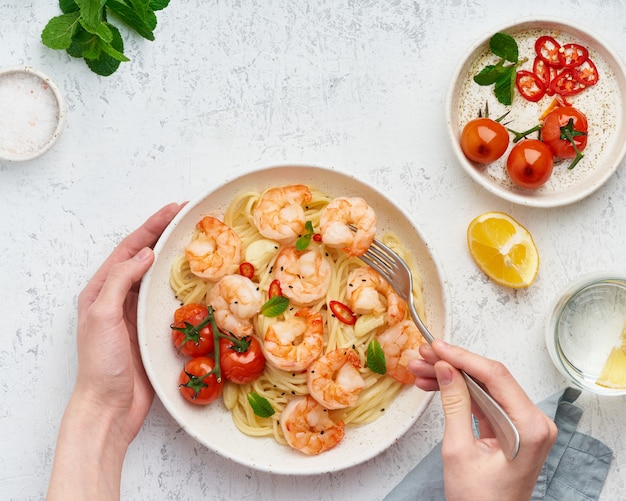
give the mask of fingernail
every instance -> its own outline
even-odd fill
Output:
[[[452,370],[449,366],[445,365],[438,364],[435,366],[436,370],[436,375],[439,385],[448,385],[452,382],[453,376]]]
[[[134,257],[134,259],[138,261],[144,261],[148,259],[152,252],[150,248],[146,247],[143,247]]]

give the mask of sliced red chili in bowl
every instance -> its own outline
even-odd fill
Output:
[[[588,59],[589,54],[587,48],[575,43],[569,43],[561,46],[558,52],[558,59],[562,67],[566,68],[570,68],[578,66]]]
[[[526,100],[533,102],[539,101],[545,93],[545,85],[541,79],[533,72],[523,70],[517,71],[516,80],[516,85],[519,92]]]
[[[571,69],[564,69],[553,80],[550,85],[551,88],[554,92],[563,96],[570,96],[580,92],[586,87],[575,79]]]
[[[599,78],[599,74],[596,66],[591,59],[587,59],[580,65],[572,69],[572,73],[574,78],[583,85],[587,87],[594,85],[598,82]]]
[[[540,36],[535,43],[535,49],[537,56],[544,60],[548,65],[555,66],[560,66],[559,56],[558,56],[561,45],[553,37],[547,36]]]

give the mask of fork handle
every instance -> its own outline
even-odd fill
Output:
[[[465,372],[461,371],[465,379],[471,397],[480,409],[490,425],[505,455],[509,461],[514,459],[519,451],[520,439],[518,430],[507,414],[495,400],[474,379]]]
[[[503,409],[479,383],[465,372],[461,371],[465,379],[471,397],[480,409],[490,425],[500,445],[508,460],[514,459],[518,453],[520,440],[517,428]],[[416,325],[429,344],[432,344],[435,338],[426,327],[417,313],[412,301],[409,301],[409,310],[412,318]]]

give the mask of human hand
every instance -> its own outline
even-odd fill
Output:
[[[171,203],[155,213],[139,228],[124,239],[104,262],[80,294],[78,300],[78,318],[77,335],[78,367],[77,380],[61,424],[48,495],[48,499],[110,499],[119,496],[119,484],[124,456],[127,448],[138,432],[150,408],[154,393],[143,368],[137,340],[137,301],[140,280],[154,261],[154,255],[151,249],[165,228],[183,206]]]
[[[416,385],[426,391],[440,391],[445,418],[445,426],[442,444],[445,492],[447,500],[514,500],[529,499],[544,462],[557,436],[557,426],[528,397],[505,366],[499,362],[490,360],[437,339],[432,346],[426,344],[419,348],[423,359],[409,362],[409,369],[416,377]],[[490,427],[476,406],[472,404],[466,384],[459,368],[483,383],[493,397],[507,413],[518,429],[520,436],[520,448],[517,456],[512,462],[507,459]],[[472,427],[472,412],[478,420],[479,438],[475,438]]]

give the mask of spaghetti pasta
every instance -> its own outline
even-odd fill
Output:
[[[330,265],[328,286],[321,298],[305,306],[293,301],[284,313],[276,317],[268,317],[258,313],[252,320],[255,333],[261,341],[270,326],[294,317],[304,308],[321,316],[323,323],[323,353],[328,353],[338,348],[348,348],[355,352],[361,363],[359,373],[365,384],[353,407],[330,410],[329,415],[335,421],[343,421],[347,427],[362,425],[377,419],[400,393],[405,385],[388,376],[372,372],[366,365],[368,344],[389,326],[385,314],[373,313],[360,315],[355,325],[347,325],[334,316],[327,306],[331,299],[348,304],[347,285],[350,272],[364,264],[357,258],[348,256],[343,250],[331,248],[313,238],[307,250],[320,253]],[[287,442],[279,424],[282,412],[292,398],[309,394],[307,386],[307,373],[286,371],[268,363],[262,375],[252,383],[240,385],[226,382],[223,393],[223,403],[231,411],[235,425],[240,431],[250,436],[272,437],[283,445]],[[262,195],[258,190],[239,193],[231,202],[224,213],[223,222],[233,230],[241,241],[242,259],[253,264],[255,271],[253,279],[262,295],[267,301],[269,288],[276,275],[275,264],[280,252],[286,246],[263,237],[255,225],[254,211]],[[196,276],[191,272],[187,258],[183,254],[172,264],[170,284],[177,298],[184,304],[195,302],[205,304],[214,283]],[[412,270],[414,278],[414,295],[420,316],[425,316],[421,279],[411,255],[396,235],[388,233],[379,238],[404,258]],[[310,186],[311,200],[303,207],[305,219],[318,229],[322,212],[332,198]],[[270,417],[260,417],[255,414],[247,399],[249,392],[254,392],[268,401],[276,412]]]

